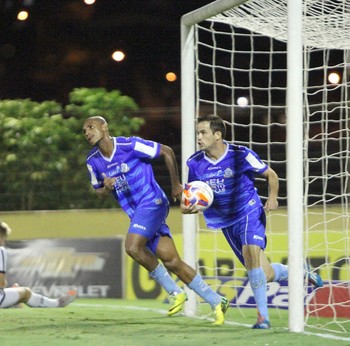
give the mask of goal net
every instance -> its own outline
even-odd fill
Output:
[[[195,117],[202,114],[218,114],[226,121],[230,141],[250,147],[269,165],[278,173],[280,180],[279,210],[268,213],[267,222],[268,247],[266,251],[271,262],[288,263],[289,253],[288,238],[293,236],[293,231],[288,224],[288,211],[296,206],[288,205],[291,191],[287,192],[288,166],[296,163],[288,157],[287,144],[293,148],[298,139],[288,131],[288,122],[298,121],[296,116],[287,110],[292,108],[293,104],[287,104],[287,68],[288,54],[293,54],[288,48],[288,0],[266,0],[230,1],[220,0],[182,17],[182,156],[183,176],[186,180],[185,161],[195,150]],[[302,285],[304,326],[309,329],[346,333],[350,330],[350,261],[349,164],[350,148],[349,125],[350,2],[343,0],[303,0],[302,5],[302,34],[300,40],[302,47],[302,86],[300,91],[302,99],[302,154],[298,159],[302,166],[303,176],[298,183],[302,185],[301,204],[304,217],[302,234],[303,244],[303,257],[325,281],[324,287],[316,290],[306,282]],[[216,290],[227,297],[243,316],[247,308],[256,307],[245,270],[234,256],[220,231],[207,230],[202,216],[183,215],[185,260],[196,265],[199,271]],[[290,289],[287,284],[270,283],[268,287],[268,304],[279,311],[294,308],[289,305]],[[266,182],[257,180],[257,188],[263,200],[267,197]],[[191,307],[192,295],[188,309],[189,314],[199,310],[198,305]]]

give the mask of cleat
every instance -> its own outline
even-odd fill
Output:
[[[305,265],[305,270],[308,277],[308,281],[311,285],[312,284],[317,288],[323,287],[323,281],[320,276],[316,273],[311,271],[312,270],[309,264],[307,262]]]
[[[212,323],[215,325],[220,325],[224,324],[225,318],[225,314],[227,310],[229,307],[229,301],[224,297],[222,297],[221,303],[216,306],[214,310],[214,315],[215,321]]]
[[[184,304],[187,299],[188,299],[186,294],[185,292],[181,292],[181,293],[174,294],[170,294],[170,296],[169,298],[172,305],[171,306],[168,311],[168,316],[171,316],[177,313],[182,310]]]
[[[252,326],[252,329],[270,329],[271,327],[270,322],[264,318],[264,317],[259,314],[258,313],[258,318],[257,323]]]
[[[77,290],[75,289],[73,289],[68,292],[68,293],[64,295],[59,298],[58,299],[58,303],[59,303],[58,307],[64,307],[71,303],[76,297],[77,293]]]

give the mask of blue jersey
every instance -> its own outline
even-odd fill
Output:
[[[213,228],[222,228],[232,225],[248,214],[257,207],[261,207],[262,203],[257,193],[254,183],[256,174],[262,173],[269,167],[263,163],[256,153],[246,147],[232,144],[227,143],[226,151],[222,157],[218,160],[214,161],[207,157],[203,151],[199,151],[195,153],[186,161],[189,169],[188,182],[199,180],[203,181],[210,185],[214,193],[214,200],[212,206],[203,212],[208,227]]]
[[[145,208],[154,208],[160,205],[169,204],[167,197],[156,181],[154,175],[150,160],[160,156],[160,144],[156,142],[146,140],[136,137],[113,137],[114,145],[114,149],[112,155],[108,158],[103,156],[97,147],[91,150],[86,161],[90,176],[90,180],[92,185],[95,189],[103,187],[103,173],[108,177],[116,178],[115,188],[112,192],[115,198],[119,201],[120,205],[130,218],[132,218],[136,208],[140,207]]]

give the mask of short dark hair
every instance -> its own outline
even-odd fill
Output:
[[[224,121],[219,116],[215,115],[202,115],[204,116],[199,116],[197,119],[197,123],[207,121],[210,123],[210,127],[214,135],[215,132],[221,132],[222,138],[223,139],[225,139],[226,135],[226,127]]]

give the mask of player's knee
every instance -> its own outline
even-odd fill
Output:
[[[19,296],[19,302],[26,302],[30,299],[32,292],[28,287],[20,287],[18,288]]]
[[[265,273],[267,282],[273,282],[275,277],[275,273],[272,267],[271,268],[270,270],[266,270]]]
[[[132,247],[125,247],[125,250],[128,255],[133,258],[135,257],[135,253],[136,253],[134,248]]]
[[[128,255],[135,260],[139,260],[138,259],[140,256],[140,251],[142,251],[143,250],[138,247],[131,243],[132,244],[125,245],[125,250]]]

